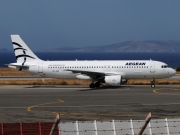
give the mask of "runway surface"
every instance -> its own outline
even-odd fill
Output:
[[[125,85],[120,87],[102,87],[98,89],[89,89],[88,86],[37,86],[7,85],[0,85],[0,122],[37,122],[41,121],[45,122],[48,121],[53,122],[57,113],[60,113],[61,117],[61,121],[89,120],[109,120],[116,119],[114,120],[145,119],[148,112],[152,112],[154,118],[180,118],[180,85],[159,85],[158,84],[156,88],[152,88],[148,85],[143,85],[139,86],[137,85],[129,86]]]

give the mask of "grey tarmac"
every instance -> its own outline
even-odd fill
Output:
[[[59,113],[62,121],[72,121],[79,120],[81,121],[98,120],[102,121],[115,119],[116,120],[143,119],[145,118],[148,112],[152,112],[154,118],[180,118],[180,85],[157,85],[156,88],[152,88],[148,85],[125,85],[118,87],[101,87],[97,89],[91,89],[86,86],[74,85],[76,86],[60,85],[54,85],[50,86],[40,85],[0,85],[0,122],[10,122],[8,123],[17,122],[53,122],[57,114]]]

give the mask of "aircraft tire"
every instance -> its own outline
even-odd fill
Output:
[[[92,83],[88,86],[91,88],[95,88],[95,84],[93,83]]]
[[[96,89],[97,88],[100,87],[101,83],[100,85],[100,82],[97,81],[95,84]]]
[[[151,87],[154,88],[155,88],[155,84],[152,84]]]

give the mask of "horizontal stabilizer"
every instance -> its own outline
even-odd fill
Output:
[[[26,69],[30,67],[31,66],[38,66],[36,65],[28,65],[30,64],[26,65],[22,65],[21,63],[11,63],[6,65],[11,68],[21,68]]]
[[[24,68],[22,67],[27,68],[30,66],[25,65],[21,65],[13,64],[8,64],[8,67],[15,67]]]

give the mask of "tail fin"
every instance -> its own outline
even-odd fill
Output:
[[[31,50],[25,43],[21,38],[19,35],[11,35],[12,42],[16,58],[17,62],[18,63],[22,63],[23,66],[25,62],[37,61],[41,61]]]

